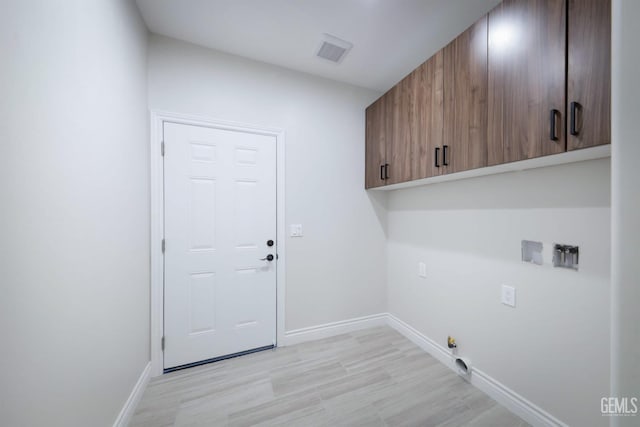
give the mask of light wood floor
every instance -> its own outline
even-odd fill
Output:
[[[131,426],[305,426],[456,426],[519,427],[528,425],[467,382],[391,328],[381,327],[240,357],[164,375],[151,381],[132,421]]]

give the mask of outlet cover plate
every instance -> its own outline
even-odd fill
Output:
[[[422,278],[426,278],[427,277],[426,268],[426,264],[423,262],[419,262],[418,267],[418,276]]]
[[[505,305],[513,307],[517,306],[516,305],[516,289],[513,287],[505,285],[502,285],[502,287],[501,302]]]

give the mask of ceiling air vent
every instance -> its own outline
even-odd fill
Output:
[[[340,63],[344,58],[353,45],[350,43],[328,34],[323,34],[323,39],[317,53],[318,57],[331,61],[335,63]]]

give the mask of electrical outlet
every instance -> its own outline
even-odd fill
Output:
[[[427,275],[426,270],[426,264],[423,262],[419,262],[418,267],[418,276],[422,278],[426,278]]]
[[[502,291],[501,300],[502,304],[509,305],[507,306],[515,307],[516,305],[516,289],[513,287],[505,285],[502,285]]]
[[[302,225],[300,224],[294,224],[290,225],[290,236],[293,237],[301,237],[303,236]]]

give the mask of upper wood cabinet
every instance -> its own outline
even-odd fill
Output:
[[[444,134],[442,164],[443,173],[457,172],[487,166],[487,105],[488,87],[487,64],[487,16],[478,21],[444,48],[444,91],[445,95],[444,114]]]
[[[365,188],[371,188],[429,177],[438,173],[438,169],[432,166],[433,162],[431,147],[442,145],[443,131],[443,55],[440,51],[407,76],[366,109],[366,141]]]
[[[386,128],[385,124],[386,116],[386,99],[384,95],[368,107],[365,112],[366,120],[365,137],[366,141],[365,154],[365,188],[373,188],[381,186],[385,184],[385,180],[386,138]]]
[[[568,0],[568,61],[567,100],[568,124],[567,149],[571,150],[610,143],[611,139],[611,83],[611,0]]]
[[[386,150],[386,184],[390,184],[409,181],[412,180],[411,161],[411,157],[413,149],[412,145],[413,141],[412,134],[411,118],[412,100],[411,93],[412,83],[409,75],[384,95],[388,102],[387,120],[391,122],[387,124],[388,136]]]
[[[371,188],[560,153],[570,150],[610,143],[610,82],[611,0],[505,0],[406,77],[366,110],[366,188]]]
[[[408,76],[410,83],[410,93],[407,98],[411,99],[410,120],[410,127],[412,136],[411,173],[412,179],[420,179],[430,177],[441,173],[435,165],[433,155],[435,148],[443,144],[444,109],[444,55],[442,49]]]
[[[489,80],[488,129],[488,164],[493,165],[532,158],[565,151],[565,129],[564,125],[565,91],[566,9],[565,0],[505,0],[488,14],[488,76]]]

